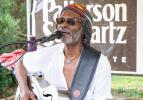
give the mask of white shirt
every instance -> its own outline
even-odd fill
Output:
[[[39,49],[36,51],[27,53],[24,57],[23,62],[24,65],[28,73],[32,73],[41,72],[44,74],[46,80],[51,84],[58,88],[63,88],[67,90],[69,90],[68,89],[65,77],[63,72],[64,60],[65,57],[63,53],[64,45],[65,44],[61,43],[50,47],[47,47]],[[112,98],[111,91],[111,69],[110,64],[107,58],[107,57],[102,54],[101,54],[96,71],[96,73],[95,73],[92,81],[88,91],[84,99],[85,100],[105,100],[108,98]]]

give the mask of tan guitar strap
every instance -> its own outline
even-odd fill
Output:
[[[76,71],[73,79],[69,95],[70,96],[70,100],[83,100],[85,96],[86,95],[89,88],[94,75],[95,74],[98,63],[101,53],[97,51],[90,47],[87,46],[85,47],[84,48],[80,58]]]

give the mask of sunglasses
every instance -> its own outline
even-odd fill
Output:
[[[62,24],[66,21],[67,24],[73,26],[77,23],[81,23],[83,22],[75,18],[56,18],[56,23],[58,24]]]

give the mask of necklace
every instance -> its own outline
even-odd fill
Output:
[[[71,64],[72,62],[73,61],[80,56],[77,56],[75,57],[71,59],[72,58],[67,58],[65,61],[66,64]]]
[[[83,48],[82,48],[80,53],[81,54],[77,56],[71,59],[72,58],[69,58],[65,59],[65,63],[67,64],[71,64],[72,62],[73,61],[79,57],[80,57],[83,51]]]

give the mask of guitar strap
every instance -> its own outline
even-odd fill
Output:
[[[92,80],[96,70],[100,56],[101,53],[97,51],[90,47],[86,46],[85,46],[81,55],[76,71],[72,82],[70,91],[69,96],[70,96],[70,100],[83,100],[85,96],[86,95]]]

